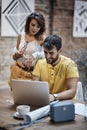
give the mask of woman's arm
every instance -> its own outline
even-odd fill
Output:
[[[19,51],[19,47],[21,38],[21,35],[18,35],[17,43],[16,46],[13,51],[13,59],[16,60],[20,57],[22,57],[23,54]]]

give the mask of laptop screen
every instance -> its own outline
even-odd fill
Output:
[[[16,104],[27,104],[33,106],[44,106],[49,104],[49,89],[48,82],[39,81],[25,80],[12,80],[12,93],[15,105]]]

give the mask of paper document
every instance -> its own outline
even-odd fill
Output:
[[[26,122],[30,123],[35,121],[39,119],[48,115],[49,115],[50,109],[50,105],[47,105],[47,106],[34,110],[28,113],[24,116],[24,122],[25,122],[28,123]]]
[[[81,115],[84,116],[85,115],[85,111],[84,113],[85,108],[84,104],[79,103],[75,103],[75,114]]]

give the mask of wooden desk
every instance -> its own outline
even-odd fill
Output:
[[[42,121],[40,121],[40,123],[33,124],[31,127],[26,128],[26,130],[74,130],[72,129],[77,130],[86,130],[87,128],[87,121],[84,120],[83,116],[77,116],[76,114],[75,121],[64,122],[58,123],[53,123],[50,121],[50,117],[47,118]],[[18,120],[13,118],[13,113],[15,112],[16,106],[11,103],[10,101],[12,100],[12,96],[10,90],[0,90],[0,126],[2,126],[8,124],[19,123],[24,121],[22,120]]]

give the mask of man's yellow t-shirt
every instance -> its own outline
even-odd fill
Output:
[[[65,85],[65,83],[66,79],[75,77],[79,77],[77,66],[74,61],[69,58],[66,57],[61,55],[60,58],[60,62],[59,60],[58,64],[53,67],[52,65],[47,63],[46,60],[47,59],[41,59],[37,62],[35,67],[32,73],[37,76],[39,76],[41,81],[47,81],[49,83],[49,87],[50,93],[57,93],[63,91],[67,89]]]

